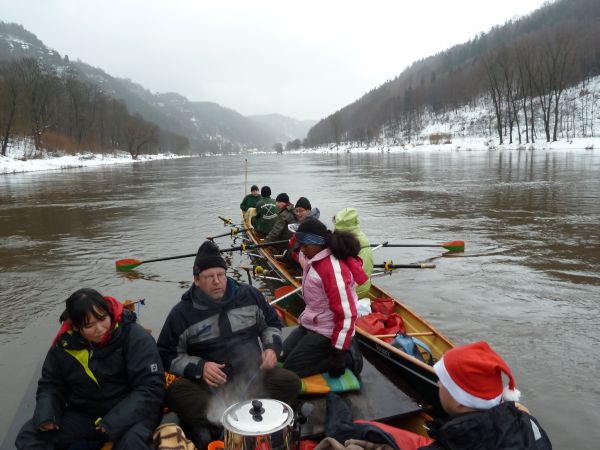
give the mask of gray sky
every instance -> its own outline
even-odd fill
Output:
[[[20,23],[50,47],[74,60],[78,58],[115,76],[129,78],[154,92],[178,92],[193,101],[213,101],[246,115],[276,112],[299,119],[320,119],[354,101],[367,92],[399,74],[414,61],[439,52],[518,15],[525,15],[541,5],[543,0],[424,0],[411,2],[404,0],[271,0],[234,0],[212,1],[190,0],[0,0],[0,21]]]

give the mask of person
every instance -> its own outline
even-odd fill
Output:
[[[276,220],[271,230],[265,238],[264,242],[271,242],[283,240],[287,240],[292,236],[292,232],[288,229],[288,225],[296,223],[298,220],[294,212],[294,206],[290,203],[288,193],[280,193],[276,198],[276,204],[278,211]],[[287,244],[276,246],[275,250],[283,251],[287,248]]]
[[[520,392],[516,389],[514,377],[507,363],[485,342],[481,341],[451,349],[433,366],[439,380],[439,394],[442,407],[451,416],[447,422],[435,422],[430,425],[429,435],[437,441],[423,448],[432,450],[446,448],[475,448],[508,449],[514,448],[539,450],[552,448],[549,438],[536,419],[518,407],[515,403],[520,398]],[[503,373],[509,380],[505,387],[502,377]]]
[[[113,297],[103,296],[95,290],[84,288],[73,293],[66,301],[66,308],[61,317],[62,325],[45,359],[37,390],[34,417],[22,427],[15,443],[17,449],[62,449],[83,441],[112,441],[116,450],[128,448],[152,449],[152,432],[160,421],[165,387],[164,369],[156,345],[151,335],[135,321],[135,314],[123,309],[123,305]]]
[[[309,200],[305,197],[300,197],[297,201],[294,207],[294,213],[297,219],[297,222],[288,225],[288,229],[291,233],[288,244],[288,247],[284,255],[283,261],[289,266],[295,269],[298,273],[302,273],[302,268],[299,262],[299,247],[296,242],[295,233],[298,227],[303,220],[309,217],[319,219],[320,213],[319,208],[312,209],[312,206]]]
[[[354,208],[344,208],[334,216],[335,230],[346,231],[352,233],[358,239],[361,248],[358,255],[361,259],[363,269],[368,276],[367,281],[357,286],[356,291],[359,298],[367,297],[371,286],[371,276],[374,264],[373,259],[373,254],[368,237],[365,234],[361,229],[359,224],[358,211]]]
[[[250,190],[251,192],[245,196],[240,205],[240,209],[245,212],[250,208],[255,208],[257,202],[261,199],[259,189],[257,185],[252,185]]]
[[[299,318],[299,325],[284,342],[284,351],[283,366],[295,372],[302,377],[325,372],[334,377],[339,377],[350,367],[357,375],[362,366],[362,358],[352,338],[354,334],[357,315],[357,296],[354,288],[357,283],[363,283],[367,277],[357,256],[361,246],[352,234],[338,231],[330,232],[322,222],[313,218],[306,218],[300,225],[296,233],[296,241],[300,244],[301,258],[305,260],[303,264],[302,293],[306,306]]]
[[[256,215],[252,217],[251,222],[252,225],[259,234],[264,237],[270,232],[277,218],[277,208],[274,200],[270,197],[271,193],[271,190],[269,186],[263,186],[261,189],[261,198],[257,203],[255,208],[256,210]]]
[[[484,341],[480,341],[451,349],[434,365],[434,370],[438,377],[440,403],[449,416],[448,420],[438,420],[428,423],[428,433],[434,441],[407,431],[374,422],[355,423],[351,429],[344,423],[337,428],[342,432],[337,436],[343,441],[350,436],[358,439],[346,441],[346,446],[356,450],[372,448],[372,442],[361,441],[366,426],[374,426],[387,433],[391,440],[392,448],[428,450],[455,449],[512,449],[549,450],[553,447],[548,436],[537,420],[528,413],[524,407],[515,403],[520,398],[520,393],[516,388],[514,377],[507,363]],[[503,380],[503,375],[509,380],[506,386]]]
[[[169,409],[178,414],[186,433],[198,448],[202,448],[214,438],[218,438],[220,431],[215,425],[226,407],[234,403],[254,397],[269,397],[292,405],[301,388],[301,382],[297,375],[290,371],[276,366],[282,348],[281,323],[276,312],[256,288],[236,281],[226,276],[227,265],[215,243],[206,240],[199,248],[193,266],[193,284],[172,309],[166,319],[158,340],[158,347],[166,369],[180,378],[174,381],[167,390],[165,402]]]

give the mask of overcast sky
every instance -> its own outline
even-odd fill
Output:
[[[410,2],[406,0],[275,0],[271,1],[249,0],[214,1],[188,0],[0,0],[0,21],[20,23],[48,46],[73,59],[80,59],[115,76],[129,78],[154,92],[178,92],[193,101],[212,101],[233,109],[245,115],[279,113],[298,119],[318,119],[329,115],[400,73],[413,62],[465,41],[479,33],[518,15],[524,15],[541,6],[543,0],[423,0]]]

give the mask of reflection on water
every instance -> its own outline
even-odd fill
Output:
[[[373,242],[408,243],[441,243],[459,238],[466,242],[466,254],[442,256],[439,248],[383,248],[375,251],[376,263],[391,259],[397,263],[436,261],[436,270],[399,271],[376,282],[402,299],[459,344],[485,338],[510,362],[526,402],[552,436],[556,448],[595,448],[598,440],[600,389],[593,381],[598,370],[600,274],[600,156],[595,152],[556,151],[436,152],[429,153],[255,156],[249,158],[248,184],[270,185],[274,195],[287,191],[292,201],[304,195],[321,211],[321,218],[331,226],[330,218],[342,207],[353,206],[359,210],[363,227]],[[5,410],[14,410],[25,387],[12,375],[16,369],[27,378],[48,347],[67,296],[80,287],[89,286],[119,298],[146,298],[140,320],[157,334],[168,311],[191,284],[193,258],[143,264],[130,273],[115,272],[115,260],[131,257],[145,260],[195,252],[205,236],[227,232],[218,215],[238,220],[237,208],[244,194],[243,157],[225,157],[151,162],[114,167],[0,176],[0,370]],[[235,279],[248,280],[242,264],[249,264],[248,257],[236,252],[226,255]],[[1,415],[0,436],[8,425],[11,415]],[[232,246],[230,237],[215,239],[223,247]]]

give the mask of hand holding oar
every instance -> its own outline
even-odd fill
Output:
[[[372,267],[377,268],[382,268],[388,271],[395,269],[422,269],[435,268],[436,266],[435,264],[429,263],[404,264],[395,264],[391,261],[388,261],[382,264],[376,264]]]
[[[147,263],[192,257],[196,257],[196,253],[154,259],[143,261],[131,258],[124,259],[116,261],[116,269],[119,271],[127,271],[132,270],[142,264]],[[285,243],[289,240],[280,240],[282,241],[277,241],[259,244],[242,244],[242,245],[225,249],[221,249],[220,252],[241,251],[245,251],[252,250],[256,248],[271,246]]]
[[[386,242],[382,244],[371,244],[370,247],[377,247],[381,246],[386,247],[422,247],[442,247],[451,252],[463,252],[465,247],[464,241],[460,240],[454,240],[456,241],[451,241],[440,244],[390,244]]]
[[[232,227],[230,231],[228,232],[213,236],[208,236],[205,238],[209,240],[213,240],[216,238],[227,236],[235,237],[238,233],[243,233],[247,231],[248,230],[244,228]]]

